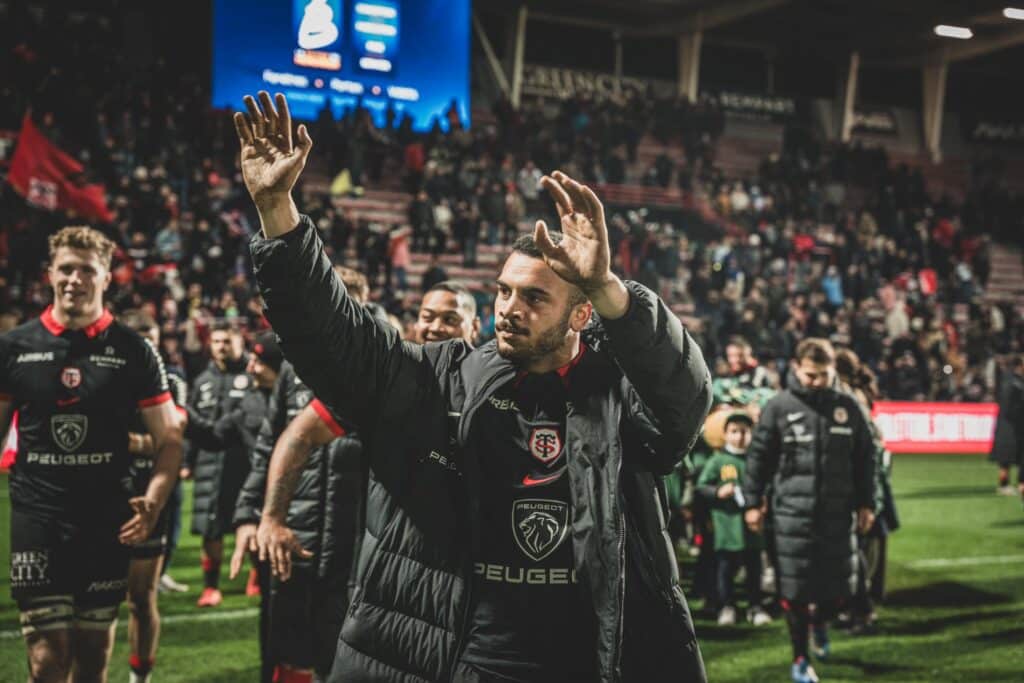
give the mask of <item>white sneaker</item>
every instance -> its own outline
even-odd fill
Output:
[[[158,592],[170,592],[183,593],[187,592],[189,588],[188,585],[177,582],[168,574],[163,574],[160,579],[158,587]]]
[[[735,625],[736,621],[736,611],[734,607],[730,606],[726,606],[721,609],[718,616],[717,623],[720,626],[728,626]]]
[[[747,616],[748,620],[756,627],[766,625],[772,623],[773,619],[763,608],[758,606],[750,609]]]
[[[1008,485],[1004,485],[996,488],[997,495],[1009,496],[1013,496],[1017,494],[1016,489],[1012,486]]]
[[[138,675],[133,671],[129,671],[129,683],[152,683],[152,674],[150,673],[143,676]]]

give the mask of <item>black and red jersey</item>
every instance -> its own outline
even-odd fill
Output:
[[[567,438],[566,419],[570,408],[568,386],[572,369],[585,357],[582,351],[569,365],[545,374],[522,374],[497,390],[477,415],[482,492],[480,512],[482,533],[481,546],[474,563],[473,607],[470,628],[462,660],[483,672],[508,681],[596,681],[594,647],[596,628],[587,600],[577,580],[571,529],[574,517],[567,466],[571,444]]]
[[[46,515],[102,515],[104,509],[120,509],[132,494],[128,433],[136,410],[171,400],[165,369],[154,347],[134,331],[115,321],[107,310],[96,322],[80,330],[65,329],[53,317],[50,307],[40,316],[0,336],[0,397],[9,400],[18,414],[18,451],[10,482],[11,503],[25,511]]]

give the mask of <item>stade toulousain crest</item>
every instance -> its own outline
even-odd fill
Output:
[[[71,452],[80,447],[86,438],[88,427],[88,419],[86,415],[70,414],[59,414],[51,416],[51,432],[54,442],[66,452]]]
[[[70,389],[74,389],[81,385],[82,378],[80,369],[73,367],[66,367],[62,370],[61,377],[61,381],[64,386]]]
[[[546,465],[558,458],[562,450],[562,439],[557,429],[553,427],[536,427],[531,431],[528,443],[528,447],[531,454],[538,460]]]

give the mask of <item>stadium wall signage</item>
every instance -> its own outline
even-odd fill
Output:
[[[599,99],[606,99],[615,95],[616,81],[614,74],[577,69],[544,66],[533,64],[525,64],[523,70],[523,93],[528,96],[560,98],[566,98],[585,95]],[[623,76],[619,81],[621,94],[644,94],[652,90],[657,94],[674,94],[675,84],[671,81]]]
[[[797,103],[795,99],[788,97],[743,93],[732,91],[721,91],[718,96],[720,105],[727,115],[739,118],[758,120],[768,120],[781,123],[794,118],[797,114]]]
[[[965,137],[971,142],[997,144],[1007,143],[1024,144],[1024,122],[965,117],[963,131]]]
[[[950,453],[965,454],[990,452],[998,411],[998,403],[945,403],[880,401],[875,404],[873,416],[884,437],[886,448],[895,453]]]
[[[852,130],[859,133],[889,135],[898,135],[899,131],[896,117],[892,109],[883,109],[873,108],[855,110]]]

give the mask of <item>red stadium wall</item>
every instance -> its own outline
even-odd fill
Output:
[[[894,453],[987,453],[991,450],[993,434],[998,413],[998,405],[994,403],[944,403],[879,401],[875,404],[873,415],[883,435],[887,448]]]

